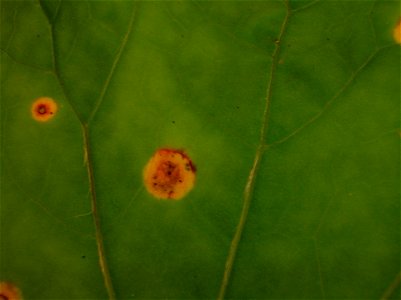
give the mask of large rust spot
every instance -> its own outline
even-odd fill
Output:
[[[180,150],[163,148],[158,150],[151,158],[145,167],[143,172],[144,182],[146,188],[150,194],[159,199],[168,199],[177,200],[182,198],[193,188],[196,175],[196,169],[193,163],[187,154]]]

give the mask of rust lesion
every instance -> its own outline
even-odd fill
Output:
[[[183,198],[194,186],[196,171],[195,167],[188,155],[181,150],[161,148],[151,158],[145,167],[143,173],[145,186],[150,194],[159,199],[166,199],[177,200]]]
[[[53,118],[56,113],[58,109],[58,107],[56,103],[52,98],[46,97],[40,97],[33,102],[31,109],[32,116],[34,120],[41,122],[46,122]]]
[[[0,282],[0,300],[22,300],[22,295],[20,291],[13,283],[7,282]]]

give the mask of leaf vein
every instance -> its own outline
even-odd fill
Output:
[[[120,46],[115,57],[111,68],[107,78],[101,90],[99,97],[96,102],[94,107],[89,116],[87,123],[88,124],[92,121],[103,101],[113,76],[115,73],[116,68],[120,60],[122,54],[126,46],[128,40],[132,31],[135,18],[138,9],[138,5],[134,5],[129,22],[128,28],[123,38]]]
[[[13,16],[12,29],[10,35],[7,41],[5,46],[5,50],[9,50],[8,49],[15,35],[16,24],[17,14],[18,16],[18,11],[15,7]]]
[[[316,0],[311,2],[307,4],[305,4],[305,5],[291,11],[292,14],[293,12],[293,14],[311,7],[319,3],[320,2],[322,1],[320,0]]]
[[[29,64],[24,62],[20,61],[12,55],[7,51],[5,50],[7,49],[0,48],[0,51],[4,53],[7,56],[13,61],[17,64],[33,69],[34,69],[45,72],[46,73],[53,73],[53,70],[44,68],[40,66],[36,65]]]
[[[386,289],[380,299],[381,300],[386,300],[391,298],[393,294],[394,294],[401,284],[401,272],[397,274],[394,279]]]
[[[95,230],[97,249],[100,269],[102,274],[109,299],[112,300],[116,299],[114,290],[108,266],[105,253],[101,228],[100,217],[97,208],[97,202],[95,186],[95,180],[90,150],[89,131],[87,124],[80,116],[68,95],[65,85],[62,79],[58,64],[58,60],[56,52],[56,43],[55,28],[53,24],[49,23],[51,43],[51,49],[53,64],[53,72],[59,84],[66,99],[78,120],[81,126],[81,130],[83,138],[83,144],[84,150],[83,150],[86,166],[91,197],[92,214]]]
[[[380,52],[392,46],[393,45],[388,45],[374,51],[357,70],[353,72],[349,78],[344,84],[325,104],[322,109],[302,125],[295,129],[291,133],[284,137],[267,145],[268,146],[275,146],[283,143],[287,141],[306,129],[308,127],[326,113],[333,104],[352,84],[357,78],[363,70]]]
[[[262,125],[261,125],[259,142],[254,159],[253,165],[251,169],[244,189],[243,202],[243,206],[238,224],[230,246],[225,266],[223,277],[218,296],[219,300],[224,299],[231,275],[236,255],[238,251],[238,248],[246,222],[252,198],[255,182],[263,154],[267,148],[265,146],[266,134],[268,130],[270,103],[272,96],[272,90],[275,72],[278,64],[280,51],[280,43],[285,33],[290,15],[290,9],[288,0],[285,0],[284,3],[286,7],[286,14],[280,29],[278,38],[272,57],[272,61],[267,86],[265,106],[263,113]]]

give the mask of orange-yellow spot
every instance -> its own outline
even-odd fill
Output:
[[[394,29],[393,34],[394,40],[399,44],[401,44],[401,17]]]
[[[54,100],[48,97],[43,97],[36,99],[32,105],[31,111],[32,113],[32,117],[37,121],[41,122],[45,122],[53,118],[57,111],[57,105]]]
[[[182,198],[193,188],[196,175],[196,168],[188,156],[182,150],[168,149],[160,149],[153,155],[145,167],[143,173],[145,186],[149,193],[156,197],[156,198],[178,200]]]
[[[6,282],[0,282],[0,299],[3,300],[21,300],[22,298],[20,290],[14,285],[12,283]]]

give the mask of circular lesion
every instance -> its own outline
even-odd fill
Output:
[[[7,282],[0,282],[0,300],[22,300],[21,292],[20,291],[13,283]]]
[[[43,122],[49,121],[56,113],[58,108],[56,103],[52,98],[46,97],[40,97],[33,102],[31,112],[32,110],[32,116],[36,121]]]
[[[144,169],[144,182],[148,192],[157,198],[164,199],[170,199],[177,200],[183,198],[193,187],[195,179],[195,170],[194,165],[188,156],[182,150],[170,149],[164,149],[164,148],[157,151],[148,162]]]

